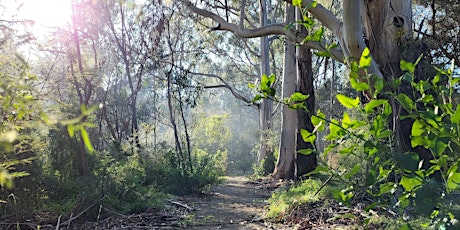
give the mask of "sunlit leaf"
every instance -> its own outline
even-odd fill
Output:
[[[452,123],[459,124],[460,124],[460,106],[457,106],[455,113],[452,115],[451,115],[450,119]]]
[[[352,78],[350,78],[350,81],[352,88],[356,90],[357,91],[365,91],[369,89],[369,85],[368,84],[364,82],[360,82],[356,79]]]
[[[357,97],[354,99],[351,98],[341,94],[337,94],[337,98],[340,103],[347,108],[355,108],[359,106],[359,101],[360,103],[359,97]]]
[[[458,163],[454,165],[448,170],[447,175],[447,185],[448,191],[453,191],[459,187],[460,183],[460,172],[458,166],[459,163],[457,162]]]
[[[411,133],[412,138],[413,137],[420,136],[424,134],[425,132],[425,128],[423,124],[423,123],[418,120],[417,120],[415,121],[414,122],[412,126]]]
[[[384,104],[388,105],[388,101],[384,99],[380,99],[378,100],[372,100],[368,103],[365,105],[364,109],[366,112],[367,113],[374,112],[374,108],[378,107],[379,106]]]
[[[402,185],[405,190],[410,192],[411,191],[418,186],[422,185],[423,184],[421,180],[417,177],[409,177],[405,175],[401,177],[401,179],[399,184]]]
[[[309,95],[305,95],[299,92],[294,92],[296,93],[293,93],[289,99],[289,102],[298,102],[307,100],[309,97]]]
[[[370,51],[367,47],[363,50],[359,63],[359,67],[362,68],[366,68],[370,66],[372,61],[371,58]]]
[[[94,152],[94,149],[91,142],[88,134],[85,128],[82,128],[81,130],[80,128],[81,136],[85,145],[88,150],[88,151],[93,152]]]
[[[300,132],[303,140],[308,143],[312,143],[312,144],[314,143],[316,139],[316,135],[312,133],[307,130],[303,129],[301,129]]]
[[[297,7],[301,7],[302,5],[302,0],[292,0],[292,5]]]

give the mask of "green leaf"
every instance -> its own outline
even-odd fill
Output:
[[[70,124],[70,125],[67,126],[67,129],[69,136],[73,138],[75,135],[75,126]]]
[[[315,152],[314,151],[313,149],[302,149],[297,152],[303,155],[309,155]]]
[[[380,99],[378,100],[372,100],[367,104],[365,105],[364,109],[366,113],[369,113],[374,112],[374,108],[375,108],[381,105],[389,105],[388,102],[389,101],[384,99]]]
[[[256,95],[252,100],[253,103],[260,100],[261,98],[262,100],[262,95]]]
[[[372,61],[371,58],[370,51],[367,47],[363,50],[359,63],[359,67],[362,68],[366,68],[370,66]]]
[[[457,106],[455,113],[452,115],[451,115],[450,119],[452,123],[459,124],[460,122],[460,106]]]
[[[369,89],[369,85],[368,84],[364,82],[360,82],[356,79],[352,78],[350,78],[350,81],[352,88],[356,90],[357,91],[365,91]]]
[[[356,99],[353,99],[344,95],[340,94],[337,94],[337,98],[340,103],[347,108],[355,108],[359,106],[359,101],[360,103],[359,97],[356,97]]]
[[[405,190],[406,191],[410,192],[415,188],[421,185],[422,185],[422,181],[417,177],[409,177],[405,175],[403,175],[399,184],[402,185]]]
[[[352,126],[353,124],[353,123],[348,114],[349,113],[344,112],[343,114],[342,125],[344,128],[348,128]]]
[[[311,116],[311,121],[314,127],[314,131],[312,132],[319,131],[323,131],[325,127],[325,123],[324,121],[325,117],[326,117],[324,113],[322,113],[319,109],[316,116]]]
[[[411,99],[405,94],[398,94],[396,98],[400,104],[404,107],[404,109],[411,111],[411,110],[415,109],[415,105],[412,99]]]
[[[255,89],[257,87],[252,83],[248,83],[248,87],[251,89]]]
[[[392,182],[387,182],[389,183],[380,184],[379,187],[379,193],[375,195],[380,196],[389,192],[392,192],[395,188],[395,184]]]
[[[85,145],[89,152],[94,152],[94,149],[91,142],[88,134],[85,128],[81,128],[80,130],[81,136]]]
[[[302,138],[305,142],[314,144],[314,143],[316,139],[316,135],[312,133],[307,130],[303,129],[300,130],[300,131]]]
[[[400,67],[402,71],[406,71],[410,73],[414,73],[415,69],[415,65],[413,63],[405,61],[406,60],[401,60],[400,63]]]
[[[406,223],[402,225],[397,229],[400,230],[412,230],[413,228],[412,229],[408,223]]]
[[[379,92],[383,89],[384,85],[383,79],[379,78],[378,77],[374,84],[375,93],[377,94]]]
[[[360,165],[358,164],[356,164],[351,171],[345,174],[344,177],[344,178],[349,179],[358,173],[360,169]]]
[[[460,183],[460,174],[458,166],[459,162],[457,162],[457,164],[452,166],[448,171],[447,174],[447,187],[449,192],[453,191],[459,187]]]
[[[309,97],[309,95],[305,95],[299,92],[294,92],[296,93],[293,93],[289,99],[289,102],[298,102],[307,100]]]
[[[411,135],[412,137],[421,136],[425,133],[425,128],[423,124],[423,123],[418,120],[415,120],[412,126],[411,133]]]
[[[319,57],[330,57],[332,56],[330,52],[326,51],[317,51],[319,52],[315,52],[315,55]]]
[[[297,7],[301,7],[302,5],[302,0],[292,0],[292,5]]]

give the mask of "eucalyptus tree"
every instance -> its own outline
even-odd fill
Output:
[[[367,69],[369,73],[379,78],[392,79],[400,75],[399,62],[401,58],[401,44],[407,43],[412,35],[412,6],[410,0],[398,1],[394,0],[376,1],[356,1],[346,0],[342,2],[343,12],[342,20],[334,15],[331,10],[311,0],[298,1],[285,0],[289,3],[307,10],[322,26],[330,30],[338,44],[336,48],[330,48],[333,41],[329,41],[319,38],[305,41],[306,34],[301,33],[293,28],[285,29],[290,22],[266,25],[255,28],[248,27],[245,21],[245,1],[235,2],[240,7],[233,7],[240,10],[240,20],[234,23],[208,10],[201,8],[199,4],[195,4],[187,0],[180,0],[191,12],[213,20],[217,25],[212,30],[229,31],[240,37],[251,38],[277,34],[283,35],[289,40],[318,51],[327,51],[331,57],[340,62],[350,65],[358,60],[365,48],[369,48],[372,59],[371,65]],[[405,148],[400,135],[397,140],[400,147]],[[400,130],[399,125],[396,121],[393,125],[394,130]],[[396,109],[394,114],[395,118],[399,116]]]

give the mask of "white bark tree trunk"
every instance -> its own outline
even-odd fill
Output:
[[[294,178],[294,168],[296,149],[297,112],[297,111],[289,109],[287,106],[282,106],[282,114],[281,137],[279,149],[279,155],[273,175],[275,179],[279,179]],[[290,97],[295,92],[296,86],[297,71],[296,64],[296,48],[294,43],[290,41],[287,41],[285,46],[282,89],[282,98]],[[293,6],[286,4],[286,21],[294,21],[295,17],[295,9]]]

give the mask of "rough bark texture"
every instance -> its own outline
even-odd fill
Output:
[[[279,149],[279,155],[273,175],[275,179],[285,179],[294,177],[294,168],[296,149],[296,139],[297,119],[297,115],[296,111],[290,109],[286,106],[282,106],[281,133],[281,137]],[[285,46],[283,76],[282,93],[282,98],[288,97],[295,92],[297,75],[296,72],[296,50],[294,42],[287,41]],[[293,21],[295,18],[295,8],[287,4],[286,17],[286,21]]]
[[[299,132],[302,128],[312,132],[314,128],[311,122],[311,113],[315,113],[315,97],[313,81],[312,60],[312,54],[307,47],[297,46],[296,49],[297,79],[297,91],[305,95],[309,95],[309,98],[304,103],[308,111],[302,110],[298,110],[297,113],[298,120],[297,131],[296,151],[303,149],[309,149],[313,148],[312,144],[304,142]],[[316,154],[305,155],[297,153],[296,158],[295,176],[299,177],[314,170],[317,165],[317,158]],[[300,20],[301,15],[300,10],[296,10],[296,19]],[[303,33],[307,32],[305,27],[299,25],[299,30]]]

